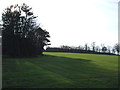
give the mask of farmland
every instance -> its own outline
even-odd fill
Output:
[[[48,52],[44,52],[44,56],[42,56],[31,58],[3,58],[2,64],[3,70],[3,88],[15,87],[16,88],[117,88],[118,86],[118,56],[112,55],[106,55],[90,54],[70,53]]]

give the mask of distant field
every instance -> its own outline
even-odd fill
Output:
[[[2,65],[3,63],[3,88],[7,87],[7,88],[11,87],[20,88],[64,88],[117,88],[118,86],[118,56],[110,55],[103,55],[89,54],[69,53],[62,53],[48,52],[44,52],[45,55],[41,57],[31,58],[24,58],[20,59],[14,58],[3,58]]]

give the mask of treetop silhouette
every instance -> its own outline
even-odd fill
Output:
[[[37,17],[33,15],[32,8],[28,6],[24,3],[20,6],[18,4],[14,5],[10,5],[12,6],[6,8],[2,14],[2,23],[3,21],[2,28],[2,43],[3,49],[2,47],[3,55],[6,55],[14,57],[26,57],[33,56],[42,55],[42,54],[44,47],[44,46],[49,45],[50,40],[48,39],[50,36],[48,31],[42,29],[36,22],[36,19]]]

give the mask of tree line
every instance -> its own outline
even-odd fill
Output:
[[[33,9],[24,3],[21,5],[17,5],[19,4],[13,5],[12,5],[8,7],[3,11],[2,16],[2,22],[0,25],[0,35],[2,31],[2,54],[6,56],[15,57],[26,57],[42,55],[42,54],[44,50],[44,46],[50,45],[50,40],[48,39],[50,36],[49,32],[41,28],[39,24],[36,21],[37,16],[34,16],[33,12],[31,10]],[[120,53],[120,44],[115,44],[115,46],[111,48],[112,47],[106,47],[103,43],[101,46],[97,46],[96,47],[95,42],[93,42],[90,47],[88,44],[83,45],[85,46],[72,47],[67,45],[63,45],[57,48],[55,47],[49,47],[45,50],[48,51],[56,51],[75,52],[92,53],[101,53],[105,54],[106,53],[110,54],[114,54],[117,52],[118,56]],[[0,39],[1,41],[1,36]]]
[[[101,46],[96,45],[95,42],[92,42],[91,46],[90,46],[87,44],[86,44],[83,46],[80,45],[76,47],[74,46],[63,45],[59,47],[49,47],[45,50],[47,51],[51,51],[60,52],[58,51],[63,52],[61,51],[66,52],[76,52],[85,53],[89,53],[104,54],[115,54],[120,55],[120,44],[118,43],[116,43],[113,47],[109,46],[105,46],[104,44],[101,44]]]

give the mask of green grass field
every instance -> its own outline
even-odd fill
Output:
[[[10,88],[8,87],[17,88],[117,88],[118,86],[118,56],[108,55],[87,54],[71,53],[62,53],[48,52],[44,52],[45,55],[41,57],[40,56],[35,58],[23,58],[19,59],[15,58],[3,58],[2,65],[3,63],[3,84],[2,82],[3,88]]]

